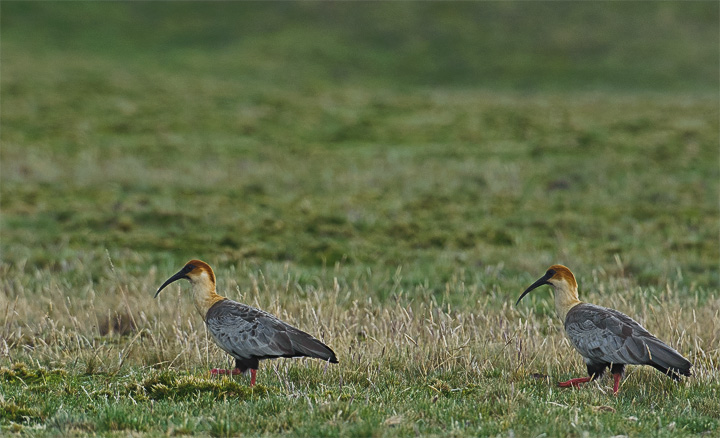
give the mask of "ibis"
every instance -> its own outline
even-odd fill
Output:
[[[245,373],[249,368],[251,376],[250,387],[255,386],[256,374],[260,360],[281,357],[307,357],[316,358],[332,363],[338,363],[335,353],[330,348],[314,337],[284,322],[264,311],[229,299],[216,293],[216,280],[212,268],[205,262],[198,260],[191,260],[185,264],[183,268],[163,283],[157,291],[155,297],[168,285],[180,279],[187,279],[192,287],[195,307],[203,319],[214,342],[223,350],[235,359],[235,370],[212,369],[210,374],[229,374],[233,375]]]
[[[581,384],[599,379],[609,367],[614,380],[613,394],[617,395],[621,378],[623,377],[626,365],[649,365],[676,381],[680,381],[680,375],[689,376],[692,365],[685,357],[650,333],[641,325],[630,317],[616,310],[582,302],[578,298],[577,283],[573,274],[568,268],[562,265],[553,265],[546,271],[545,275],[528,287],[517,300],[516,305],[531,291],[543,285],[550,285],[554,290],[555,307],[557,315],[563,323],[566,334],[571,344],[583,357],[586,364],[589,377],[576,378],[557,384],[562,387],[577,387]]]

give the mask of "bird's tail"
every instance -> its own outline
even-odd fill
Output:
[[[301,356],[305,356],[319,359],[333,363],[338,363],[338,359],[332,349],[317,339],[308,334],[298,330],[298,331],[291,336],[292,347],[296,355]]]
[[[645,342],[650,356],[650,360],[649,364],[675,380],[680,380],[678,374],[686,376],[691,376],[691,371],[692,363],[675,350],[656,338]]]

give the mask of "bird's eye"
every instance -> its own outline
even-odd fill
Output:
[[[188,273],[195,269],[195,266],[189,264],[185,266],[183,270],[185,272],[183,273]]]

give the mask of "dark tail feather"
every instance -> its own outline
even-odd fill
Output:
[[[332,349],[317,339],[304,332],[295,333],[291,338],[292,345],[296,354],[299,355],[316,358],[333,363],[338,363],[338,359]]]
[[[680,376],[674,372],[668,369],[654,363],[650,363],[649,365],[650,365],[658,370],[672,379],[676,381],[681,381]]]
[[[675,380],[680,380],[679,374],[686,376],[691,376],[691,370],[692,364],[675,350],[655,338],[652,342],[647,342],[651,358],[648,364],[652,366]]]

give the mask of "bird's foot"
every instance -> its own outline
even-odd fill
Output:
[[[563,387],[579,387],[581,384],[589,382],[592,379],[589,377],[585,377],[581,378],[577,378],[573,379],[563,382],[558,382],[558,386]]]
[[[238,368],[232,370],[222,369],[211,369],[209,373],[213,376],[224,375],[236,375],[241,374],[241,372]]]
[[[619,388],[619,384],[622,377],[622,375],[620,374],[613,374],[614,380],[613,393],[616,397],[617,396]]]
[[[211,369],[210,372],[211,376],[227,375],[231,375],[233,376],[243,374],[240,369],[236,368],[231,370],[227,369]],[[253,369],[250,369],[251,380],[250,383],[250,387],[253,387],[256,383],[256,374],[257,370]]]

